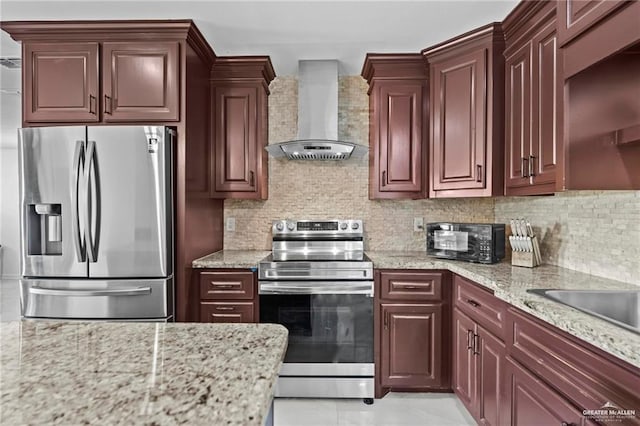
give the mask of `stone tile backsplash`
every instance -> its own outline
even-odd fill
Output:
[[[423,217],[425,222],[450,220],[463,221],[491,221],[493,217],[493,199],[418,200],[396,201],[368,200],[368,156],[361,159],[352,159],[340,162],[312,162],[269,159],[269,199],[264,201],[242,200],[225,200],[224,209],[225,217],[234,217],[236,221],[236,232],[224,232],[224,249],[271,249],[271,221],[284,218],[304,218],[317,219],[340,218],[360,218],[364,221],[366,236],[365,247],[370,250],[425,250],[425,232],[413,232],[413,217]],[[344,140],[368,145],[369,104],[366,81],[359,76],[342,76],[339,81],[339,136]],[[269,144],[294,139],[297,131],[297,80],[293,77],[278,77],[271,84],[269,102]]]
[[[543,197],[521,197],[389,201],[368,199],[368,157],[340,162],[307,162],[269,159],[269,199],[264,201],[244,200],[224,200],[224,216],[236,218],[236,232],[224,231],[224,249],[269,250],[271,246],[271,222],[276,219],[289,218],[325,219],[332,218],[360,218],[365,222],[366,250],[425,250],[425,232],[413,232],[413,217],[423,217],[425,223],[439,221],[482,222],[504,222],[513,217],[528,217],[541,237],[544,262],[597,275],[640,284],[640,191],[574,191]],[[367,83],[359,76],[342,76],[339,81],[339,136],[344,140],[368,145],[368,108]],[[293,77],[277,77],[271,84],[269,102],[269,144],[294,139],[297,131],[297,80]]]
[[[543,262],[608,278],[640,284],[640,191],[571,191],[543,197],[508,197],[495,199],[495,221],[507,223],[509,219],[517,217],[528,218],[541,241],[541,252],[543,256]]]

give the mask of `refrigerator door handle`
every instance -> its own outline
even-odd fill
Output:
[[[86,191],[85,203],[86,239],[87,253],[90,262],[96,262],[98,254],[98,247],[100,224],[100,192],[98,167],[95,141],[88,141],[86,160],[87,165],[85,169],[84,180]]]
[[[42,295],[75,297],[96,296],[128,296],[145,295],[151,293],[151,287],[141,287],[130,289],[95,290],[79,290],[59,289],[45,288],[37,286],[28,288],[29,293],[34,294]]]
[[[86,262],[86,246],[85,233],[84,216],[79,213],[81,200],[84,198],[84,193],[82,183],[80,179],[81,174],[84,175],[84,167],[80,164],[84,162],[84,141],[77,140],[76,143],[73,162],[73,168],[74,178],[72,194],[72,207],[71,211],[72,215],[73,235],[74,245],[78,262],[82,263]]]

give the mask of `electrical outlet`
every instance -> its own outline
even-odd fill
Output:
[[[421,217],[417,217],[413,219],[413,228],[414,232],[420,232],[424,231],[424,219]]]
[[[226,230],[230,232],[235,232],[236,228],[236,222],[234,217],[228,217],[226,221]]]

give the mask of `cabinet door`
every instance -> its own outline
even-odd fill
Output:
[[[253,302],[200,302],[200,322],[235,323],[251,323],[256,322],[255,320],[254,311],[255,307]]]
[[[563,46],[579,35],[595,26],[600,20],[625,3],[625,0],[560,0],[558,3],[558,15],[559,23],[558,28],[560,41],[560,45]]]
[[[529,161],[533,184],[539,186],[552,183],[550,193],[555,189],[556,171],[556,155],[558,148],[558,140],[561,136],[558,131],[559,121],[559,109],[563,106],[560,102],[563,91],[563,87],[558,65],[559,55],[554,19],[538,33],[533,37],[533,67],[534,71],[532,105],[532,150]]]
[[[444,324],[442,314],[443,308],[441,304],[388,304],[382,303],[381,308],[383,325],[382,338],[382,355],[381,382],[382,386],[407,388],[412,387],[440,387],[443,381],[442,368],[442,353],[443,339],[442,328]]]
[[[423,124],[423,98],[424,84],[418,83],[389,83],[381,85],[379,95],[380,99],[378,103],[380,110],[378,117],[379,141],[378,151],[379,161],[378,191],[385,193],[411,193],[418,194],[422,193],[425,185],[423,171]]]
[[[503,419],[506,414],[507,408],[505,404],[506,395],[504,385],[506,345],[490,333],[481,327],[478,327],[476,340],[474,348],[475,350],[474,355],[479,357],[478,370],[478,417],[481,424],[498,426],[504,424]]]
[[[179,121],[179,42],[104,42],[102,60],[103,106],[103,120],[107,122],[150,121]]]
[[[455,308],[453,314],[453,375],[452,386],[454,391],[458,397],[472,414],[476,417],[476,400],[477,386],[476,372],[477,368],[476,363],[477,358],[473,353],[473,341],[475,333],[475,323],[468,317]]]
[[[247,87],[228,87],[214,86],[213,90],[213,103],[215,158],[214,189],[218,192],[256,192],[257,184],[257,154],[256,150],[257,96],[257,88]]]
[[[527,43],[506,58],[506,140],[505,159],[506,185],[507,189],[520,187],[529,185],[529,163],[531,139],[531,43]],[[513,191],[507,191],[509,195]]]
[[[581,425],[583,421],[582,413],[546,384],[528,372],[510,358],[506,358],[507,394],[510,400],[510,421],[504,423],[518,426],[561,425]]]
[[[478,49],[470,53],[462,54],[432,65],[431,71],[432,91],[432,136],[431,141],[432,163],[432,190],[469,189],[480,189],[486,186],[485,148],[486,144],[486,121],[487,49]]]
[[[25,123],[34,122],[95,122],[99,121],[98,108],[98,43],[36,43],[24,42],[23,48],[24,68],[24,87],[23,118]]]

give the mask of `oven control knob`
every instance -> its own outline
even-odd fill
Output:
[[[282,222],[278,222],[276,225],[276,229],[279,231],[282,231],[284,228],[284,224]]]
[[[345,222],[340,224],[340,229],[342,230],[346,230],[348,228],[348,224]]]
[[[291,231],[295,230],[296,226],[294,222],[289,222],[287,225],[288,230]]]
[[[357,222],[353,222],[355,223],[352,223],[351,227],[353,230],[357,230],[359,227],[359,223]]]

